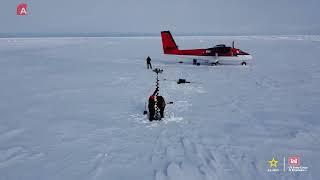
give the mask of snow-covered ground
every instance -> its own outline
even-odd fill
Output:
[[[177,37],[176,40],[180,48],[210,47],[220,43],[229,43],[236,39],[236,46],[254,55],[254,62],[248,66],[193,66],[189,64],[179,64],[177,58],[163,56],[160,38],[40,38],[0,39],[0,180],[7,180],[63,180],[90,180],[100,179],[121,180],[249,180],[288,179],[319,180],[320,173],[320,60],[318,55],[320,51],[320,36],[249,36],[221,37]],[[145,58],[149,55],[153,60],[153,66],[163,68],[164,72],[159,78],[168,80],[160,82],[160,92],[167,100],[175,103],[167,106],[165,119],[161,122],[149,122],[143,114],[145,102],[154,89],[155,73],[146,69]],[[309,168],[307,172],[283,172],[283,159],[298,154],[301,158],[301,166]],[[278,162],[279,172],[268,172],[269,162],[274,157]],[[178,85],[174,81],[181,77],[194,83]]]

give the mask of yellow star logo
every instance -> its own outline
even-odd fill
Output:
[[[277,164],[278,162],[273,156],[273,159],[269,161],[268,160],[270,168],[274,167],[277,168]]]

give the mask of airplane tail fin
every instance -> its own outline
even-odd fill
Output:
[[[175,42],[170,32],[171,31],[162,31],[161,34],[163,48],[164,54],[173,54],[178,51],[178,47]]]

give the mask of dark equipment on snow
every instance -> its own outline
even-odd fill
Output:
[[[198,82],[192,82],[188,81],[185,79],[181,79],[181,78],[177,80],[172,80],[164,78],[163,80],[165,81],[169,81],[176,82],[178,84],[192,83],[196,83],[195,84]]]
[[[145,102],[145,111],[144,109],[143,115],[147,115],[148,112],[147,111],[146,105],[147,106]]]
[[[163,72],[163,70],[158,68],[157,68],[153,70],[157,75],[157,80],[158,78],[158,74]]]
[[[178,84],[191,83],[188,81],[185,80],[187,79],[180,79],[177,81],[177,85]]]

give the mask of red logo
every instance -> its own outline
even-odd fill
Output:
[[[17,8],[16,14],[19,16],[26,16],[27,14],[27,4],[26,3],[22,3],[18,5]]]
[[[288,158],[288,166],[296,166],[294,167],[299,166],[300,166],[301,161],[300,160],[300,156],[299,156],[295,155],[297,156],[292,156]]]

